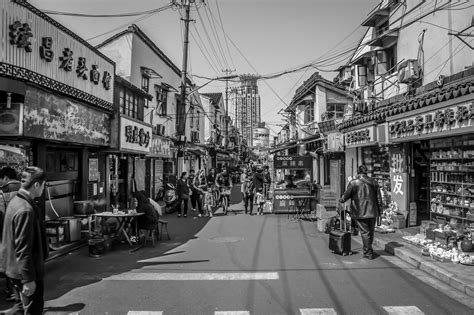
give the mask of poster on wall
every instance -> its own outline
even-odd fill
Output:
[[[391,188],[391,192],[392,200],[397,203],[400,212],[406,215],[408,211],[407,207],[408,197],[408,182],[407,165],[407,161],[405,152],[403,148],[397,147],[391,147],[389,152],[390,154],[390,168]]]
[[[30,87],[26,90],[24,109],[24,136],[45,139],[54,140],[93,145],[108,145],[110,141],[110,119],[108,114],[102,112],[60,96],[45,92],[35,88]]]

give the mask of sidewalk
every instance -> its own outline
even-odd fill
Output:
[[[402,237],[408,235],[413,235],[419,233],[419,227],[398,230],[394,233],[381,234],[376,232],[374,241],[374,245],[410,264],[417,269],[423,271],[462,293],[474,298],[474,267],[450,262],[446,263],[442,263],[435,260],[428,256],[421,255],[421,248],[407,242]],[[353,236],[354,240],[361,242],[360,236]]]

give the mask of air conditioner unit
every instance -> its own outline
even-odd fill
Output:
[[[339,81],[344,82],[350,82],[352,79],[351,71],[351,67],[347,66],[342,69],[340,73],[341,80]]]
[[[398,70],[398,77],[399,83],[403,83],[408,84],[420,78],[421,70],[418,60],[406,60],[399,65]]]

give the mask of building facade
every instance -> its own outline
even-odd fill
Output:
[[[352,165],[366,164],[372,176],[378,179],[387,199],[405,218],[403,226],[420,224],[421,220],[442,217],[458,224],[473,222],[474,206],[469,195],[464,190],[473,180],[471,171],[473,146],[473,109],[474,51],[463,31],[472,28],[472,10],[459,8],[451,10],[452,3],[443,1],[433,7],[422,1],[406,1],[404,5],[397,1],[382,1],[361,24],[368,28],[351,60],[341,71],[338,80],[354,93],[354,104],[339,128],[344,134],[346,153],[346,173],[355,174]]]
[[[178,157],[176,129],[177,105],[180,101],[181,71],[137,25],[131,25],[127,29],[112,36],[96,47],[115,61],[117,66],[117,75],[152,96],[143,103],[143,115],[139,121],[149,126],[151,131],[150,144],[142,155],[136,158],[134,162],[135,166],[134,180],[138,190],[144,190],[151,196],[155,196],[163,182],[174,182],[176,175],[183,171],[188,171],[194,160],[186,153],[186,147],[181,148],[182,154]],[[196,101],[196,97],[191,95],[189,98],[193,105],[188,106],[186,137],[188,147],[201,141],[201,135],[198,131],[200,119],[200,111],[196,108],[200,106]],[[137,100],[130,95],[123,95],[127,108],[127,115],[136,120]]]
[[[1,33],[5,35],[0,51],[0,167],[10,166],[20,171],[27,165],[36,165],[45,170],[47,181],[45,197],[40,201],[47,223],[59,218],[72,217],[77,202],[105,198],[105,183],[106,177],[105,156],[101,151],[110,145],[111,138],[110,129],[111,118],[113,111],[113,100],[115,63],[77,35],[27,2],[13,0],[0,2],[0,9],[3,13],[0,23]],[[56,246],[66,241],[64,233],[56,238],[51,238]]]
[[[250,75],[240,76],[241,84],[236,90],[235,101],[235,124],[238,129],[242,131],[242,136],[246,141],[249,144],[253,143],[253,134],[252,130],[261,120],[261,109],[260,96],[258,90],[257,77]]]

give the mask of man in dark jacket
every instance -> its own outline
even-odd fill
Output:
[[[364,257],[370,259],[374,258],[373,250],[372,246],[374,237],[374,232],[376,223],[376,219],[380,214],[379,202],[381,199],[378,183],[367,175],[367,168],[364,164],[358,167],[358,176],[350,182],[346,190],[340,200],[341,204],[345,202],[349,199],[351,199],[351,217],[356,220],[363,242],[363,251]]]
[[[21,183],[18,179],[18,175],[16,171],[10,167],[5,167],[0,170],[0,238],[2,234],[4,218],[7,207],[9,203],[16,195],[18,191],[21,187]],[[12,285],[6,276],[6,281],[5,296],[6,301],[13,301],[15,298],[13,291]]]
[[[18,193],[9,204],[6,211],[3,229],[3,241],[0,248],[0,271],[4,272],[12,281],[16,298],[14,307],[6,314],[22,314],[23,310],[25,314],[42,314],[44,306],[44,285],[43,281],[44,275],[44,262],[48,254],[48,246],[46,240],[45,230],[40,210],[34,200],[43,194],[45,183],[45,172],[37,167],[27,167],[22,175],[21,188]]]

